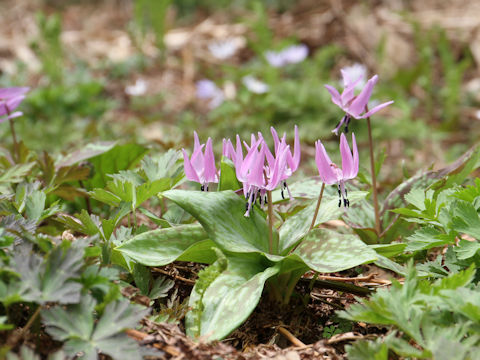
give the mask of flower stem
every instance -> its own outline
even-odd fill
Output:
[[[312,222],[310,226],[309,231],[312,230],[315,225],[315,223],[319,210],[322,199],[325,186],[325,183],[322,183],[321,191],[320,192],[317,203]]]
[[[367,122],[369,142],[370,160],[371,169],[372,187],[373,199],[375,215],[375,230],[378,237],[381,233],[381,229],[378,200],[377,187],[376,179],[375,163],[373,147],[373,143],[371,127],[370,117],[366,117]]]
[[[267,191],[268,210],[269,230],[269,253],[273,255],[273,208],[271,191]]]
[[[13,140],[14,149],[14,153],[16,157],[16,161],[20,161],[20,155],[19,150],[18,143],[15,130],[14,127],[13,119],[10,118],[9,120],[11,131],[12,136]],[[7,115],[10,115],[10,113],[7,108]]]

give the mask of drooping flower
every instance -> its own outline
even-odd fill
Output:
[[[268,92],[269,90],[269,85],[268,85],[254,77],[250,75],[243,77],[242,81],[245,86],[250,92],[258,94],[262,94]]]
[[[189,158],[184,148],[182,149],[184,160],[184,168],[185,174],[188,180],[200,183],[202,191],[208,191],[209,187],[209,183],[218,183],[218,174],[216,170],[211,138],[208,138],[206,144],[200,144],[198,136],[196,132],[194,132],[194,149],[191,158]],[[203,153],[204,146],[205,148]]]
[[[204,79],[196,82],[196,95],[198,99],[205,99],[209,101],[208,106],[211,109],[215,108],[221,105],[225,99],[225,96],[222,90],[216,86],[216,84],[210,80]]]
[[[281,183],[282,189],[282,197],[284,188],[288,189],[286,181],[298,167],[300,160],[300,146],[297,127],[295,127],[295,138],[293,156],[289,145],[285,142],[286,134],[280,139],[273,126],[271,130],[274,141],[274,150],[272,154],[261,133],[251,135],[250,143],[242,142],[237,134],[236,139],[236,144],[235,148],[230,140],[223,139],[223,155],[229,158],[234,162],[237,179],[242,183],[244,195],[247,201],[245,217],[249,215],[254,203],[259,200],[261,205],[266,203],[266,192],[273,190]],[[246,150],[245,158],[243,155],[243,146]]]
[[[237,42],[233,39],[225,39],[227,40],[213,42],[208,45],[208,48],[211,54],[216,58],[220,60],[224,60],[229,58],[234,55],[238,48]]]
[[[29,87],[13,87],[9,88],[0,88],[0,122],[18,117],[24,114],[19,111],[13,112],[18,107],[25,97],[25,93],[29,91]]]
[[[277,52],[275,51],[269,51],[265,52],[265,57],[271,66],[276,67],[281,67],[289,64],[293,64],[301,62],[308,56],[308,47],[303,44],[298,45],[293,45],[282,50]]]
[[[324,85],[331,95],[332,102],[341,108],[346,114],[332,132],[333,132],[337,135],[340,128],[344,125],[347,133],[349,123],[352,117],[358,119],[367,118],[387,106],[393,103],[393,101],[389,101],[378,105],[367,111],[367,106],[374,87],[378,80],[378,75],[374,75],[371,79],[369,79],[359,94],[355,96],[354,92],[357,85],[363,78],[352,79],[347,72],[342,71],[342,73],[344,84],[344,89],[341,95],[334,87],[328,85]]]
[[[353,155],[343,132],[340,139],[340,150],[342,161],[342,167],[341,169],[331,161],[323,145],[319,139],[315,144],[316,152],[315,159],[321,179],[327,185],[337,184],[339,197],[339,207],[342,205],[342,199],[345,207],[349,207],[349,201],[347,195],[347,191],[345,186],[345,182],[356,177],[359,170],[359,159],[357,146],[354,134],[352,132],[352,139]]]

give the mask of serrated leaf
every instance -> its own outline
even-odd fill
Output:
[[[447,244],[453,243],[447,239],[438,239],[439,236],[444,234],[435,228],[430,226],[428,227],[423,227],[415,231],[416,232],[405,239],[408,241],[405,251],[411,251],[411,252],[424,250],[429,249]],[[454,237],[452,240],[454,241]]]
[[[321,273],[329,273],[344,270],[358,265],[375,261],[377,258],[377,254],[365,244],[355,235],[341,234],[331,230],[323,229],[313,229],[302,241],[298,247],[292,254],[299,257],[302,261],[312,269]]]
[[[76,281],[80,276],[80,270],[83,264],[83,248],[72,246],[64,251],[60,246],[52,250],[45,260],[34,254],[30,254],[28,248],[19,249],[15,252],[13,269],[20,274],[22,282],[22,297],[26,300],[41,304],[49,302],[58,302],[64,304],[77,303],[80,299],[80,293],[82,286]]]
[[[178,190],[171,190],[161,194],[165,197],[171,200],[188,212],[200,222],[210,238],[222,249],[234,252],[268,252],[269,248],[268,239],[268,226],[263,216],[255,210],[250,212],[250,217],[244,217],[245,207],[245,199],[237,195],[233,191],[211,192],[190,191]],[[278,238],[276,231],[273,237]]]
[[[478,214],[475,208],[472,204],[465,201],[459,200],[452,205],[452,228],[456,231],[464,233],[470,235],[480,241],[480,219]]]
[[[43,191],[35,190],[27,197],[25,205],[26,216],[30,219],[37,221],[42,217],[42,214],[45,208],[46,195]]]
[[[54,307],[42,311],[42,319],[47,331],[54,339],[65,342],[63,349],[69,356],[74,356],[79,352],[84,352],[83,359],[97,359],[97,352],[101,352],[115,358],[142,359],[137,343],[122,332],[126,328],[135,326],[138,322],[148,311],[142,310],[126,301],[118,301],[110,303],[106,306],[102,315],[95,325],[93,314],[95,303],[92,298],[85,296],[80,304],[69,306],[65,309],[60,307]]]
[[[476,241],[474,241],[460,240],[458,247],[455,247],[454,250],[457,255],[458,260],[463,260],[471,258],[477,254],[479,252],[480,248],[480,243]]]
[[[170,263],[176,260],[210,263],[215,260],[215,254],[211,248],[216,245],[209,239],[206,233],[200,225],[183,225],[175,227],[152,230],[138,235],[120,245],[116,249],[136,261],[144,265],[151,266],[162,266]]]
[[[384,344],[383,344],[381,338],[375,342],[362,340],[358,341],[357,340],[354,344],[345,346],[346,351],[348,355],[348,359],[353,360],[388,360],[388,347]]]

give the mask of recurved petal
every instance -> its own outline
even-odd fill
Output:
[[[331,98],[332,102],[341,108],[342,108],[341,98],[339,92],[333,87],[329,85],[325,84],[324,87],[328,90],[331,95]]]
[[[0,99],[7,99],[16,97],[24,94],[29,91],[30,87],[12,87],[8,88],[0,88]]]
[[[188,180],[193,181],[200,183],[199,177],[198,176],[190,161],[189,157],[184,149],[182,149],[183,154],[184,158],[184,171],[186,176]]]
[[[395,101],[390,101],[386,102],[376,106],[360,117],[361,118],[365,118],[369,117],[380,110],[392,104]]]
[[[369,79],[367,83],[360,93],[353,101],[351,105],[349,106],[348,111],[354,118],[359,118],[364,111],[372,94],[373,88],[378,80],[378,75],[374,75],[371,79]]]
[[[319,139],[315,144],[316,150],[316,154],[315,159],[320,176],[323,182],[328,185],[333,184],[337,182],[337,177],[331,166],[330,167],[331,162],[325,149],[323,145]]]
[[[207,141],[205,149],[204,162],[204,177],[206,182],[209,183],[217,183],[218,181],[217,171],[215,165],[215,161],[213,151],[212,142],[211,138],[208,138]]]
[[[340,150],[342,161],[342,168],[343,178],[345,179],[349,179],[353,177],[355,177],[351,175],[355,172],[354,166],[354,162],[352,154],[344,133],[342,133],[340,139]]]

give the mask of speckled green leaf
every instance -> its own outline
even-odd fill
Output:
[[[200,225],[182,225],[182,226],[158,229],[142,233],[136,236],[117,247],[116,250],[120,251],[132,259],[144,265],[151,266],[162,266],[177,260],[210,263],[215,260],[215,253],[210,249],[215,245],[208,237],[206,233]]]
[[[265,268],[260,260],[261,256],[256,256],[252,254],[248,257],[228,258],[228,266],[226,270],[215,279],[205,292],[203,298],[203,311],[201,314],[200,335],[210,340],[223,339],[245,321],[249,315],[253,312],[259,301],[266,281],[271,277],[278,273],[279,266]],[[186,328],[188,336],[194,336],[199,335],[191,332],[196,328],[194,325],[196,315],[190,311],[186,318]],[[194,288],[192,291],[189,302],[190,306],[193,306],[199,297]]]
[[[365,244],[355,235],[345,234],[341,234],[331,230],[323,229],[315,229],[308,234],[296,250],[291,255],[298,255],[298,257],[313,270],[323,273],[328,273],[335,272],[351,268],[358,265],[375,261],[377,258],[376,252]]]
[[[245,201],[243,197],[236,195],[232,190],[217,192],[209,192],[174,190],[170,190],[161,194],[171,200],[193,216],[200,222],[210,238],[222,249],[232,252],[268,252],[268,227],[266,222],[262,215],[255,209],[250,213],[250,217],[244,217],[245,207]],[[276,232],[274,236],[279,236]]]
[[[280,229],[279,253],[283,254],[287,253],[308,231],[313,217],[317,201],[315,199],[309,206],[287,219]],[[330,220],[337,219],[345,212],[345,207],[338,207],[338,196],[324,194],[316,221],[316,225],[323,223]],[[352,207],[359,201],[365,198],[368,193],[363,191],[353,191],[349,193],[349,199]]]
[[[235,168],[233,163],[230,159],[223,157],[221,162],[221,166],[219,183],[218,187],[219,191],[230,190],[237,190],[241,188],[241,186],[238,181],[236,175]]]

